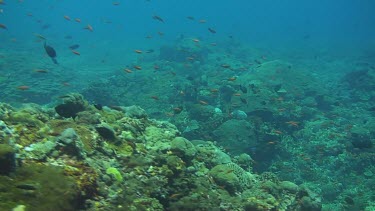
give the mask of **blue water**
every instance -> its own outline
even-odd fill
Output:
[[[163,31],[168,42],[182,34],[199,37],[209,40],[224,38],[231,35],[252,45],[271,47],[278,46],[290,47],[305,45],[307,38],[309,43],[328,45],[366,45],[372,42],[375,32],[375,16],[373,12],[375,2],[369,0],[357,1],[347,0],[337,1],[333,0],[303,1],[296,0],[286,1],[279,0],[251,1],[242,0],[234,1],[174,1],[160,0],[142,1],[117,1],[121,4],[117,6],[112,5],[110,1],[66,1],[25,1],[21,3],[17,1],[6,1],[7,5],[1,6],[4,11],[0,17],[1,23],[6,24],[9,29],[8,32],[1,31],[1,38],[8,36],[16,38],[20,41],[26,41],[33,38],[30,34],[40,32],[57,42],[66,34],[71,34],[77,39],[83,39],[93,42],[100,40],[115,40],[126,46],[130,44],[126,40],[143,37],[149,34],[154,35],[158,31]],[[96,34],[89,34],[81,29],[86,24],[91,24],[94,28]],[[80,18],[82,23],[69,22],[64,19],[64,15],[74,18]],[[157,15],[166,20],[164,24],[152,19],[152,15]],[[213,27],[217,32],[216,36],[209,34],[206,27]],[[51,24],[49,29],[41,31],[40,26],[46,24]],[[201,19],[207,20],[206,24],[196,23]],[[188,20],[187,16],[195,17],[195,22]],[[113,24],[104,24],[107,19]],[[27,13],[31,13],[33,17],[27,17]]]

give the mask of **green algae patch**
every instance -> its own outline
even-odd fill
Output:
[[[121,174],[117,169],[113,167],[109,167],[108,169],[107,167],[106,173],[112,175],[113,175],[117,182],[122,182],[123,180],[123,178]]]
[[[34,116],[26,111],[21,110],[13,113],[4,121],[9,122],[15,124],[21,124],[25,126],[39,127],[43,127],[43,122],[39,120]]]
[[[119,120],[123,118],[124,117],[124,113],[120,111],[112,110],[105,109],[107,110],[100,111],[102,121],[109,123],[114,123]]]
[[[26,206],[25,210],[74,210],[77,208],[79,195],[79,191],[73,179],[64,175],[61,168],[32,163],[30,164],[26,164],[16,170],[15,174],[10,177],[8,176],[0,176],[0,198],[2,199],[0,203],[0,210],[11,210],[21,204]]]
[[[118,155],[121,156],[128,157],[133,155],[135,147],[134,148],[135,144],[131,142],[122,142],[122,143],[118,145],[111,143],[107,143],[107,145],[110,149],[115,150]]]

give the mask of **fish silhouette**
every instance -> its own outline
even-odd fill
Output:
[[[77,44],[75,44],[68,47],[72,50],[75,50],[79,48],[81,46]]]
[[[47,42],[44,42],[44,48],[49,57],[51,57],[52,61],[56,64],[58,64],[57,59],[56,61],[56,56],[57,56],[56,52],[53,47],[50,46],[45,43]]]

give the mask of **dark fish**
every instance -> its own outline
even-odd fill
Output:
[[[94,107],[99,110],[102,110],[103,106],[100,104],[94,104]]]
[[[53,47],[50,46],[45,43],[47,42],[44,42],[44,48],[49,57],[50,57],[55,64],[59,64],[58,63],[56,59],[56,55],[57,56],[56,52]]]
[[[189,76],[185,78],[188,80],[191,81],[195,80],[194,79],[194,77],[193,76]]]
[[[216,32],[217,31],[211,28],[208,28],[209,32],[213,33],[214,35]]]
[[[67,35],[63,38],[68,39],[72,39],[72,36],[71,35]]]
[[[354,199],[352,197],[348,196],[347,195],[344,199],[347,204],[350,205],[354,205],[355,203]]]
[[[68,95],[61,95],[63,96],[58,96],[58,98],[62,99],[66,98],[70,98],[72,96]]]
[[[148,49],[150,50],[146,50],[145,53],[153,53],[155,51],[152,49]]]
[[[79,48],[80,46],[81,45],[75,44],[70,46],[69,45],[69,49],[74,50]]]
[[[368,109],[368,111],[375,112],[375,106],[371,107]]]
[[[240,98],[241,102],[245,104],[247,104],[248,103],[246,99],[244,98]]]
[[[17,188],[25,190],[35,190],[38,189],[34,186],[36,185],[30,184],[20,184],[15,186],[17,187]]]
[[[195,18],[191,16],[188,16],[187,19],[191,20],[195,20]]]
[[[303,39],[307,40],[310,39],[310,34],[307,34],[303,36]]]
[[[160,17],[156,15],[155,14],[152,18],[161,22],[164,23],[164,20]]]
[[[70,118],[71,116],[74,120],[77,115],[77,113],[78,113],[84,110],[84,107],[80,104],[73,104],[73,108],[69,103],[67,104],[63,103],[65,104],[60,104],[55,107],[55,110],[58,115],[65,118]]]
[[[240,87],[240,89],[243,93],[247,93],[248,90],[247,89],[245,86],[240,85],[239,89]]]
[[[222,64],[221,67],[226,68],[230,68],[232,67],[228,64]]]
[[[44,30],[50,28],[52,26],[49,24],[45,24],[40,27]]]
[[[0,23],[0,28],[5,29],[7,29],[6,25]]]

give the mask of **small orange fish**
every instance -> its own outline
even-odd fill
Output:
[[[190,68],[193,67],[189,64],[185,63],[184,66],[186,68]]]
[[[236,77],[231,77],[226,80],[230,81],[234,81],[238,78]]]
[[[175,107],[174,109],[173,107],[174,112],[181,112],[183,110],[179,107]]]
[[[284,101],[284,98],[283,97],[279,97],[274,100],[278,101]]]
[[[127,73],[132,73],[133,71],[127,68],[126,68],[123,70]]]
[[[133,51],[137,52],[135,53],[141,54],[142,52],[142,50],[139,50],[137,49]]]
[[[208,20],[202,19],[198,21],[200,22],[198,23],[206,23],[207,21]]]
[[[31,87],[24,85],[20,86],[18,86],[17,89],[24,91],[29,89]]]
[[[72,50],[72,53],[76,55],[80,55],[80,53],[78,51]]]
[[[208,105],[208,102],[202,100],[198,101],[200,103],[198,104],[204,105]]]
[[[287,124],[291,126],[298,127],[299,126],[299,122],[293,121],[287,121],[289,122],[284,122]]]
[[[184,194],[180,193],[174,193],[176,194],[171,194],[173,195],[169,196],[169,199],[174,199]]]
[[[89,24],[85,27],[83,28],[86,29],[92,32],[93,32],[93,27]]]
[[[273,132],[276,134],[280,135],[284,133],[283,132],[279,130],[274,130]]]
[[[137,70],[142,70],[142,67],[138,65],[136,65],[133,67]]]
[[[171,112],[165,112],[165,115],[169,117],[173,117],[175,114]]]
[[[75,18],[75,21],[79,23],[81,23],[81,19],[77,18]]]
[[[72,19],[68,16],[66,15],[62,16],[65,17],[63,18],[69,21]]]
[[[237,96],[241,96],[241,93],[235,93],[232,95]]]
[[[210,92],[212,93],[216,93],[220,90],[216,89],[210,89]]]
[[[231,106],[232,107],[236,108],[241,106],[239,105],[241,104],[236,103],[232,103]]]
[[[2,24],[0,24],[0,28],[5,29],[7,29],[6,25]]]
[[[151,96],[151,98],[155,100],[159,100],[159,97],[157,96]]]
[[[35,69],[34,72],[41,73],[48,73],[48,71],[43,69]]]

